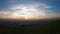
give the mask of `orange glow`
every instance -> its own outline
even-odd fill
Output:
[[[3,16],[5,17],[0,17],[0,18],[11,19],[15,19],[26,20],[32,20],[43,19],[51,18],[55,18],[59,16]]]

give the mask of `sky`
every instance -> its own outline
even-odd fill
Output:
[[[44,19],[46,16],[55,16],[55,15],[57,16],[60,17],[59,14],[60,14],[60,0],[0,0],[0,18],[5,18],[8,17],[8,18],[20,18],[20,17],[24,17],[26,20],[27,18],[34,18],[35,19],[35,17],[34,16],[38,16],[36,18],[41,18],[42,16]],[[18,17],[16,17],[17,15]],[[44,16],[44,17],[43,16]]]

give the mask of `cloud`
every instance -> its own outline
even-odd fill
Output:
[[[0,16],[8,16],[12,13],[11,12],[7,11],[0,11]]]
[[[52,7],[44,3],[33,3],[33,4],[28,4],[28,5],[25,5],[25,4],[19,4],[19,5],[15,5],[10,7],[10,9],[11,11],[0,11],[0,18],[16,18],[17,19],[18,18],[18,19],[23,19],[23,18],[26,18],[26,19],[29,18],[29,19],[35,19],[36,16],[36,19],[40,19],[40,18],[51,18],[52,17],[52,15],[56,17],[55,15],[52,14],[49,14],[50,13],[54,12],[52,10],[46,10],[53,7]],[[47,16],[48,13],[48,16]],[[48,8],[46,9],[46,8]]]
[[[23,3],[22,5],[20,4],[20,5],[15,5],[15,6],[13,6],[10,9],[13,10],[14,12],[20,13],[20,15],[23,13],[23,14],[29,14],[30,15],[30,14],[32,15],[35,14],[40,16],[40,15],[43,15],[44,14],[45,17],[47,12],[48,13],[48,12],[52,12],[52,10],[46,10],[53,7],[52,7],[44,3],[34,3],[34,4],[28,4],[28,5],[24,5]],[[46,8],[48,8],[46,9]]]
[[[55,18],[60,17],[59,15],[53,14],[55,15],[50,14],[49,16],[46,16],[46,12],[45,14],[43,11],[39,13],[37,14],[39,15],[19,15],[19,13],[15,12],[11,13],[9,12],[5,12],[4,10],[4,12],[0,12],[0,18],[9,19],[44,19],[51,18]],[[8,16],[5,16],[6,15],[10,14],[8,13],[12,14]],[[1,13],[4,15],[3,17],[2,15],[1,17]]]

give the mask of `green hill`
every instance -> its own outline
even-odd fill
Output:
[[[2,34],[6,34],[4,33],[9,34],[59,34],[60,30],[60,20],[55,20],[57,21],[53,21],[46,24],[42,24],[42,25],[37,24],[33,25],[35,24],[29,25],[21,25],[19,26],[20,25],[13,26],[15,27],[9,26],[0,25],[0,31]]]

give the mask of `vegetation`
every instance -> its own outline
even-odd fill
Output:
[[[60,28],[59,29],[60,25],[60,20],[55,20],[57,21],[53,21],[49,23],[40,25],[39,24],[35,24],[34,26],[34,24],[28,25],[19,25],[21,26],[17,25],[12,27],[13,26],[8,26],[0,25],[0,31],[2,34],[6,34],[4,33],[9,34],[59,34]]]

